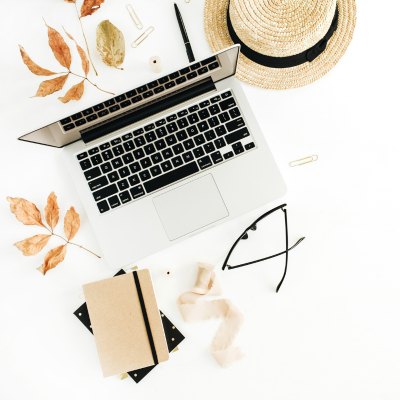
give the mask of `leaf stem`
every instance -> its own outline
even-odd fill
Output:
[[[77,74],[71,71],[69,71],[69,73],[76,76],[86,80],[95,87],[99,90],[108,94],[115,95],[115,93],[107,91],[103,89],[102,89],[94,83],[88,78],[84,76]]]
[[[76,3],[77,2],[74,2],[75,8],[77,14],[78,20],[79,20],[83,36],[85,41],[86,47],[88,54],[89,59],[94,71],[96,75],[97,77],[98,75],[98,73],[96,69],[92,60],[88,44],[86,36],[84,30],[81,18],[79,14],[78,7]]]

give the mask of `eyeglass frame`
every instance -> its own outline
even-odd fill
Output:
[[[270,210],[263,214],[255,220],[252,224],[247,227],[244,231],[237,239],[232,246],[227,255],[222,266],[222,271],[226,268],[230,270],[249,265],[263,261],[285,254],[285,266],[283,275],[276,289],[277,294],[286,276],[287,271],[288,259],[288,253],[305,239],[305,237],[301,237],[295,244],[289,247],[288,235],[287,212],[286,208],[288,204],[284,203]],[[236,247],[240,241],[249,237],[248,232],[256,229],[257,224],[262,220],[272,214],[277,210],[281,210],[284,212],[285,222],[285,250],[270,256],[248,262],[233,266],[228,265],[229,258]]]

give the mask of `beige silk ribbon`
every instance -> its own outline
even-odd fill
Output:
[[[216,361],[223,367],[227,367],[244,356],[241,350],[233,345],[234,340],[243,322],[243,314],[227,299],[218,299],[207,301],[208,296],[216,296],[221,294],[221,290],[216,278],[214,267],[208,264],[202,263],[198,263],[198,273],[195,285],[191,291],[183,293],[178,299],[178,304],[184,320],[189,322],[212,319],[221,317],[222,321],[215,335],[211,344],[211,352]]]

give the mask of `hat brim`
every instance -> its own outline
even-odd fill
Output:
[[[242,54],[239,57],[237,72],[236,76],[241,80],[250,84],[269,89],[286,89],[300,87],[311,83],[320,78],[333,68],[345,52],[352,38],[356,22],[356,7],[355,0],[338,0],[339,19],[337,29],[329,41],[326,48],[323,53],[314,60],[295,67],[287,68],[272,68],[263,66],[252,61]],[[226,17],[229,0],[206,0],[204,15],[204,21],[206,36],[212,50],[216,52],[232,45],[233,43],[228,31]]]

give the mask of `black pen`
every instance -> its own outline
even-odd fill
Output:
[[[180,12],[176,3],[174,3],[174,5],[175,11],[179,26],[183,39],[186,49],[187,55],[190,63],[191,62],[196,61],[189,41],[189,40],[183,20]]]

